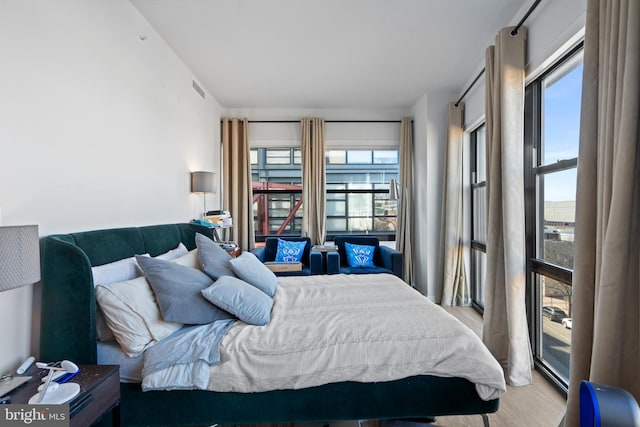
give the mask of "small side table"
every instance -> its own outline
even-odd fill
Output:
[[[79,365],[80,372],[68,381],[80,384],[80,393],[69,403],[70,427],[87,427],[96,423],[111,411],[112,426],[116,427],[120,426],[120,396],[119,365]],[[37,391],[37,387],[42,383],[41,378],[49,372],[33,366],[24,374],[34,376],[31,380],[18,388],[11,393],[11,403],[26,404]]]
[[[337,252],[338,250],[337,246],[335,245],[313,245],[311,250],[314,252],[320,252],[322,255],[322,268],[324,273],[326,274],[327,272],[327,253],[332,252]]]

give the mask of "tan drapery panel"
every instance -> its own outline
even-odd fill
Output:
[[[230,211],[234,225],[230,232],[231,239],[236,241],[243,251],[250,250],[255,246],[253,213],[252,206],[252,188],[248,134],[248,119],[223,118],[222,123],[223,169],[223,184],[224,208]]]
[[[403,269],[404,281],[414,287],[413,278],[412,240],[413,232],[413,142],[412,120],[410,117],[402,118],[401,124],[400,137],[400,148],[399,153],[400,157],[398,182],[399,188],[399,195],[397,213],[396,244],[396,250],[402,252],[404,264]]]
[[[447,120],[447,141],[445,167],[445,186],[444,191],[442,241],[444,248],[444,262],[443,285],[441,304],[445,306],[470,305],[470,291],[466,276],[463,253],[463,173],[463,141],[464,103],[450,103],[448,107]]]
[[[503,28],[496,37],[496,45],[487,49],[485,70],[486,76],[486,107],[487,211],[487,269],[483,326],[483,340],[488,348],[504,369],[507,383],[516,386],[530,384],[532,380],[531,371],[532,359],[526,314],[525,295],[526,256],[525,251],[524,180],[523,152],[524,140],[524,79],[526,28],[521,28],[516,36],[511,35],[512,28]]]
[[[579,387],[582,380],[623,388],[640,401],[640,195],[640,127],[638,121],[640,110],[640,2],[633,0],[589,0],[587,5],[579,156],[578,163],[572,306],[573,323],[570,368],[570,378],[566,426],[579,426]]]
[[[325,191],[326,183],[325,172],[324,119],[318,118],[303,118],[301,122],[302,136],[301,134],[302,178],[303,214],[302,235],[310,238],[313,244],[324,244],[326,235],[326,196]]]

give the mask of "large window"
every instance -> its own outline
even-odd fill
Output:
[[[571,284],[573,267],[576,185],[582,74],[582,51],[573,52],[527,87],[525,103],[526,169],[527,246],[528,266],[528,301],[534,353],[537,365],[555,382],[565,388],[568,383],[571,334],[571,297],[572,289]]]
[[[471,268],[470,281],[473,306],[480,310],[484,310],[484,295],[486,267],[486,155],[485,124],[472,131],[470,136],[471,148]]]
[[[264,241],[264,237],[278,235],[294,235],[299,236],[301,232],[302,210],[301,158],[299,148],[258,148],[250,150],[252,176],[253,198],[254,227],[256,241]]]
[[[335,235],[352,233],[377,235],[381,240],[395,240],[397,201],[388,199],[389,181],[398,177],[398,150],[326,150],[326,163],[327,239],[332,240]]]
[[[332,240],[334,235],[352,233],[377,235],[382,240],[395,240],[397,201],[388,199],[389,181],[398,176],[398,150],[342,150],[332,149],[326,151],[326,190],[327,239]],[[255,236],[257,242],[263,241],[267,236],[286,235],[300,235],[303,211],[302,189],[301,152],[299,148],[255,148],[250,151],[251,158]]]

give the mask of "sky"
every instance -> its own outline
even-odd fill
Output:
[[[580,112],[582,73],[583,68],[581,62],[579,65],[544,89],[543,134],[543,164],[552,164],[560,160],[576,158],[578,154],[578,148],[580,121]],[[560,201],[575,200],[576,182],[576,169],[545,175],[545,201]]]

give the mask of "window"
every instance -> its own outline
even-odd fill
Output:
[[[528,86],[525,95],[525,177],[528,274],[528,302],[534,354],[537,366],[557,384],[565,390],[568,382],[571,334],[571,285],[573,265],[577,162],[579,139],[579,125],[582,78],[582,51],[577,49]]]
[[[255,238],[258,242],[263,241],[267,236],[280,235],[300,235],[301,231],[302,211],[302,197],[301,150],[297,148],[255,148],[250,150],[253,193],[253,207]]]
[[[335,235],[352,233],[377,235],[381,240],[395,240],[397,200],[388,200],[389,181],[398,177],[398,150],[326,150],[326,191],[327,239],[332,240]]]
[[[484,311],[484,294],[486,267],[486,151],[486,130],[484,124],[472,131],[470,136],[471,148],[471,268],[470,281],[472,301],[473,306],[481,311]]]

